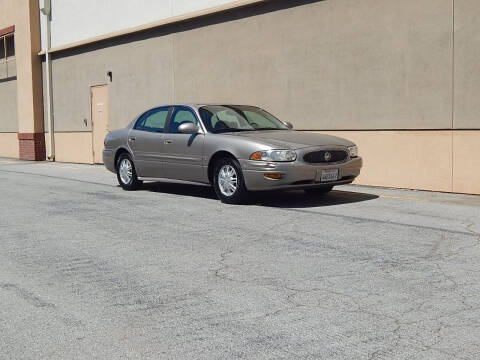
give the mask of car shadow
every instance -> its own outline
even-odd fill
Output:
[[[265,192],[256,194],[255,198],[251,200],[251,203],[259,206],[285,208],[307,208],[320,207],[356,203],[376,199],[379,197],[377,195],[364,193],[338,190],[332,190],[330,193],[316,196],[307,194],[302,190],[291,190],[293,191],[276,192]]]
[[[140,191],[144,190],[161,193],[195,197],[209,199],[218,199],[212,187],[210,186],[206,186],[189,184],[164,182],[146,182],[141,187]]]
[[[255,192],[250,198],[245,205],[254,205],[267,207],[290,208],[304,208],[321,207],[362,202],[377,199],[378,195],[357,192],[338,190],[334,190],[327,194],[316,196],[308,195],[302,190],[293,190],[289,191],[279,191]],[[147,191],[209,199],[218,199],[212,187],[208,186],[197,185],[177,183],[157,182],[144,183],[142,187],[142,191]]]

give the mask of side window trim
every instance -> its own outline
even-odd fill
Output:
[[[139,116],[133,128],[135,130],[143,131],[143,125],[141,125],[142,121],[144,121],[144,120],[148,114],[152,109],[150,109],[146,111]]]

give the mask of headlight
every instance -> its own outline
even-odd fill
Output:
[[[288,162],[295,161],[297,156],[295,151],[291,150],[268,150],[264,151],[259,151],[254,153],[250,156],[250,160],[268,161],[279,162]]]
[[[350,158],[353,158],[358,157],[358,147],[356,146],[350,146],[352,147],[348,147],[348,151]]]

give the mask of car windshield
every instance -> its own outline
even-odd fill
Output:
[[[198,110],[205,126],[209,132],[216,133],[247,131],[272,130],[288,130],[288,126],[264,110],[256,107],[250,106],[211,105],[202,107]]]

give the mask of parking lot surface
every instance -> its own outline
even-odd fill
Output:
[[[115,175],[98,166],[52,163],[33,163],[0,158],[0,359],[431,359],[480,359],[480,197],[472,196],[350,186],[342,186],[324,197],[310,198],[301,191],[256,195],[248,205],[236,206],[221,204],[209,187],[180,184],[153,183],[136,192],[126,192],[117,186]]]

